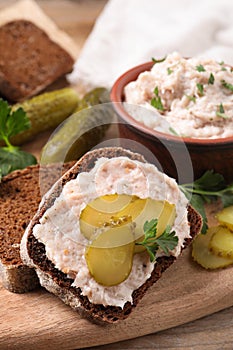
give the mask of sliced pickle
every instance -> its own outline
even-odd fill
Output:
[[[124,194],[120,195],[116,194],[111,194],[109,195],[105,195],[97,198],[90,203],[89,204],[90,207],[95,210],[101,212],[110,213],[114,213],[111,215],[113,215],[122,210],[131,202],[133,196]]]
[[[212,236],[209,245],[210,251],[219,256],[226,258],[232,259],[233,262],[233,234],[228,228],[219,226],[219,228]]]
[[[87,248],[85,256],[90,273],[96,281],[98,283],[105,286],[112,286],[117,285],[124,281],[130,274],[132,267],[134,247],[134,238],[131,227],[128,225],[115,227],[102,231]]]
[[[168,225],[173,226],[176,215],[175,205],[170,203],[166,201],[156,201],[148,198],[144,209],[138,217],[133,221],[136,223],[135,234],[136,242],[143,240],[144,236],[143,226],[146,221],[151,221],[149,220],[158,218],[157,231],[156,237],[159,237],[164,231]],[[139,253],[145,250],[145,247],[139,245],[135,245],[135,250],[134,248],[135,253]]]
[[[213,235],[219,230],[218,226],[214,227],[209,228],[206,234],[200,234],[197,236],[193,242],[192,249],[192,256],[195,261],[203,267],[207,269],[213,269],[222,268],[227,266],[231,264],[233,264],[233,260],[231,259],[218,256],[211,252],[209,248],[210,241]]]
[[[88,239],[92,239],[96,229],[105,226],[106,223],[111,223],[112,219],[118,217],[126,217],[126,215],[119,214],[130,202],[132,200],[132,196],[128,195],[122,195],[114,194],[112,195],[108,195],[102,196],[94,200],[85,207],[81,214],[80,219],[80,229],[83,235]]]
[[[233,206],[230,206],[223,209],[223,210],[219,212],[216,216],[220,224],[227,226],[230,230],[233,230]]]
[[[113,194],[115,195],[108,195],[99,197],[87,205],[82,212],[80,218],[80,229],[83,235],[89,240],[93,239],[96,229],[105,226],[114,219],[131,218],[131,221],[135,222],[136,226],[135,233],[135,240],[140,239],[144,236],[143,227],[144,223],[152,219],[158,218],[158,224],[157,228],[158,236],[162,234],[165,229],[168,225],[172,226],[176,217],[175,205],[171,204],[166,201],[160,201],[149,199],[142,199],[136,196]],[[143,251],[145,248],[141,246],[136,246],[136,252]],[[120,224],[126,224],[130,220],[125,220],[125,222]]]

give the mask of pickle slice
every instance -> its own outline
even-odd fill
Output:
[[[132,267],[134,247],[134,237],[131,229],[129,225],[123,225],[125,226],[113,227],[100,233],[93,241],[90,246],[87,247],[85,256],[88,268],[90,273],[96,281],[98,283],[105,286],[112,286],[117,285],[124,281],[130,274]]]
[[[219,226],[219,228],[212,236],[209,245],[210,251],[211,251],[215,254],[222,257],[232,259],[233,262],[233,233],[227,228]]]
[[[120,223],[125,224],[132,220],[135,224],[135,240],[141,239],[144,235],[143,226],[146,221],[150,221],[152,219],[158,218],[157,234],[158,236],[162,234],[168,225],[172,226],[174,222],[176,214],[175,205],[171,204],[166,201],[159,201],[148,198],[146,199],[142,199],[136,196],[113,194],[115,195],[108,195],[99,197],[87,205],[82,212],[80,218],[80,229],[83,235],[88,239],[92,239],[97,227],[98,228],[104,226],[112,222],[112,220],[125,218],[125,222]],[[140,252],[146,249],[141,246],[135,246],[135,252]]]
[[[218,225],[217,227],[213,227],[209,228],[206,234],[199,234],[195,239],[193,242],[192,247],[192,256],[195,261],[203,267],[207,269],[213,269],[222,268],[227,266],[233,263],[233,260],[231,259],[218,256],[211,252],[209,248],[210,241],[214,233],[215,234],[219,229]]]
[[[159,237],[164,231],[168,225],[173,226],[176,215],[175,205],[170,203],[166,201],[156,201],[148,198],[144,209],[138,217],[134,221],[136,224],[135,232],[135,236],[136,242],[143,240],[144,236],[143,226],[145,222],[157,218],[158,220],[157,228],[157,232],[156,236]],[[135,245],[134,253],[139,253],[145,250],[145,247],[139,245]]]
[[[121,218],[127,216],[119,214],[130,202],[133,196],[127,195],[122,195],[114,194],[112,195],[107,195],[99,197],[87,205],[82,212],[80,218],[80,229],[82,233],[86,238],[90,240],[95,232],[97,227],[98,228],[103,226],[107,223],[111,223],[113,218]]]
[[[230,206],[223,209],[223,210],[219,212],[216,216],[220,224],[221,224],[228,227],[231,230],[233,230],[233,206]]]

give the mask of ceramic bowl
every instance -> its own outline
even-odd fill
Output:
[[[207,170],[213,170],[223,175],[227,182],[233,182],[233,137],[212,139],[202,139],[183,137],[167,134],[153,130],[134,119],[125,109],[123,104],[124,100],[124,87],[130,82],[136,80],[139,74],[152,68],[154,62],[147,62],[129,70],[119,77],[114,84],[111,91],[111,100],[119,119],[120,138],[129,139],[141,144],[151,151],[160,165],[165,173],[175,178],[179,181],[186,182],[191,179],[190,174],[192,171],[195,179],[201,176]]]

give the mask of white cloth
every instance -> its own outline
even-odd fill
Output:
[[[77,61],[73,73],[69,76],[70,82],[83,84],[88,87],[99,86],[111,87],[115,80],[128,69],[143,62],[150,61],[152,57],[160,58],[174,51],[178,51],[185,57],[196,55],[207,56],[233,65],[233,0],[110,0],[97,20],[93,30],[89,36]]]

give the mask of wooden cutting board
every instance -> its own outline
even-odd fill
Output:
[[[192,261],[188,248],[177,262],[165,272],[163,276],[148,292],[128,319],[115,325],[98,326],[83,319],[74,311],[64,304],[57,298],[41,289],[27,294],[13,294],[0,287],[0,349],[39,349],[44,350],[51,349],[71,349],[89,347],[102,344],[106,344],[137,337],[169,328],[191,321],[225,308],[233,304],[233,268],[217,271],[207,272]]]

